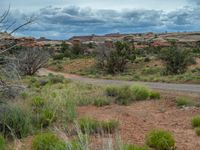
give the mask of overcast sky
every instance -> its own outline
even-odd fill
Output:
[[[17,20],[19,24],[23,22],[26,17],[33,15],[37,16],[37,21],[33,24],[17,32],[16,34],[22,36],[31,36],[38,37],[42,36],[53,39],[65,39],[75,35],[101,34],[121,32],[122,33],[145,32],[153,31],[156,32],[163,32],[167,31],[171,32],[180,31],[200,31],[200,0],[97,0],[27,0],[0,0],[0,12],[7,9],[10,3],[11,7],[11,12],[10,19]]]

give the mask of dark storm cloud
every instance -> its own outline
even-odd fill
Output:
[[[131,10],[121,10],[98,9],[98,10],[87,7],[82,7],[82,8],[74,6],[66,7],[62,8],[49,6],[39,10],[40,11],[36,14],[38,17],[38,21],[27,29],[21,32],[23,34],[31,33],[31,35],[37,36],[47,36],[50,38],[67,38],[73,35],[99,34],[115,32],[124,32],[128,33],[133,32],[141,32],[156,31],[154,32],[172,31],[199,30],[200,21],[200,6],[196,5],[188,7],[169,12],[154,10],[137,9]],[[19,13],[20,18],[19,16],[18,20],[22,20],[23,13]],[[196,0],[192,0],[196,4],[200,4],[200,2]]]

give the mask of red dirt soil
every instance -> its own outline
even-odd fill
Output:
[[[80,116],[86,116],[93,117],[99,120],[104,120],[115,119],[119,120],[120,124],[120,134],[123,141],[127,143],[142,145],[145,143],[145,135],[153,129],[164,129],[170,131],[174,135],[176,142],[177,150],[200,150],[200,137],[198,137],[192,127],[191,122],[192,117],[196,116],[200,114],[200,109],[196,108],[177,108],[173,99],[169,98],[166,95],[162,100],[158,101],[146,101],[133,103],[131,106],[126,106],[112,105],[104,107],[98,108],[93,106],[89,106],[79,107],[78,112]]]

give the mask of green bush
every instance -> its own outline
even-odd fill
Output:
[[[176,102],[177,106],[181,107],[184,106],[191,106],[192,105],[192,101],[188,98],[184,97],[180,97],[176,99]]]
[[[110,101],[106,98],[96,98],[94,101],[94,105],[98,107],[107,106],[105,105],[110,105]]]
[[[154,91],[150,91],[149,95],[150,99],[160,99],[160,97],[161,97],[159,92]]]
[[[37,128],[45,128],[49,126],[50,124],[56,120],[56,115],[53,109],[47,108],[44,108],[40,109],[40,110],[33,113],[32,116],[32,124]]]
[[[108,87],[106,90],[107,95],[109,96],[113,96],[115,97],[115,101],[117,104],[126,105],[130,103],[132,101],[144,100],[148,99],[150,94],[150,90],[146,87],[141,85],[134,85],[132,86],[113,87]],[[155,92],[155,96],[158,96],[157,92],[156,94]],[[154,96],[153,94],[152,97]]]
[[[29,114],[26,113],[21,110],[21,109],[14,107],[11,108],[11,107],[6,106],[2,112],[0,114],[0,131],[3,135],[8,136],[13,136],[19,138],[21,138],[27,136],[30,131],[30,127],[31,127]]]
[[[135,100],[144,100],[148,99],[149,95],[149,89],[147,87],[140,85],[134,85],[130,87],[131,91],[134,95],[135,96]]]
[[[76,110],[76,106],[75,102],[71,101],[67,101],[66,104],[66,113],[67,117],[66,115],[67,119],[66,117],[67,121],[73,122],[76,118],[77,116]]]
[[[20,93],[21,98],[25,100],[26,99],[28,98],[28,93],[24,92]]]
[[[32,106],[36,108],[42,108],[44,106],[45,102],[43,101],[45,101],[42,97],[36,96],[38,97],[34,97],[32,100]]]
[[[174,150],[175,148],[175,141],[173,135],[167,131],[161,130],[154,130],[150,132],[146,137],[146,144],[151,147],[157,150]]]
[[[191,51],[187,49],[182,49],[175,44],[174,45],[173,42],[171,47],[162,49],[160,55],[161,61],[162,59],[165,63],[165,72],[163,72],[167,75],[172,74],[181,74],[186,72],[188,66],[192,64],[191,63],[193,60],[193,56],[191,55]]]
[[[66,150],[66,146],[65,142],[60,139],[52,133],[41,133],[37,135],[36,135],[33,140],[32,147],[33,150]]]
[[[109,96],[113,97],[117,96],[119,91],[119,87],[114,86],[110,86],[106,88],[106,92],[107,96]]]
[[[6,142],[3,136],[0,135],[0,150],[6,150]]]
[[[135,99],[135,95],[134,94],[131,90],[129,86],[123,86],[121,87],[120,87],[118,91],[118,95],[116,99],[116,103],[119,104],[123,105],[127,105],[132,101]]]
[[[195,131],[198,136],[200,136],[200,127],[196,127],[198,128],[195,128]]]
[[[83,133],[93,134],[96,133],[113,133],[118,126],[119,126],[119,122],[114,120],[106,121],[99,121],[95,119],[89,118],[81,118],[79,121],[80,128]]]
[[[194,128],[199,127],[200,127],[200,116],[195,116],[197,117],[193,117],[192,121],[192,125]]]
[[[49,77],[49,81],[51,84],[64,83],[64,77],[60,75],[54,75],[50,74]]]
[[[150,150],[146,147],[142,147],[134,145],[126,144],[124,144],[122,148],[122,150]]]

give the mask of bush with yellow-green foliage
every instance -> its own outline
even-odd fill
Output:
[[[66,143],[62,140],[60,139],[55,135],[52,133],[49,132],[45,133],[41,133],[35,136],[33,140],[32,146],[32,150],[66,150]]]
[[[85,133],[91,134],[98,133],[112,133],[118,128],[119,124],[119,122],[115,120],[105,121],[99,121],[95,119],[86,117],[85,118],[81,118],[79,121],[79,125],[82,132]]]
[[[150,132],[146,137],[146,144],[150,147],[155,149],[156,150],[175,150],[175,140],[173,136],[170,132],[163,130],[154,130]]]
[[[120,86],[122,87],[116,86],[110,86],[106,88],[106,92],[107,96],[115,97],[115,102],[119,104],[126,105],[130,103],[130,102],[137,101],[146,100],[150,98],[151,99],[160,99],[160,93],[155,91],[150,90],[148,87],[141,85],[134,85],[130,86]]]
[[[6,142],[3,136],[1,134],[0,136],[0,150],[6,150]]]

